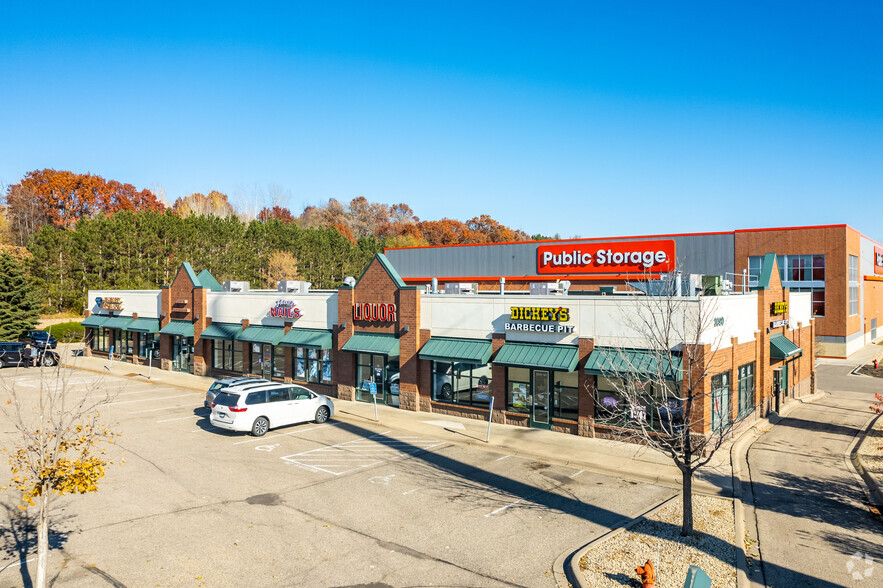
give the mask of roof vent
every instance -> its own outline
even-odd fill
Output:
[[[445,287],[444,292],[447,294],[473,294],[477,292],[477,283],[445,283]]]
[[[281,281],[277,282],[277,291],[288,293],[297,293],[304,294],[308,292],[312,282],[288,280],[286,281]]]
[[[225,281],[223,285],[226,292],[248,292],[250,288],[250,283],[247,281]]]
[[[550,295],[557,294],[559,290],[558,284],[554,282],[532,282],[530,285],[530,295]]]

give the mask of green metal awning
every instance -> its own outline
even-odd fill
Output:
[[[512,343],[506,342],[495,357],[494,363],[513,366],[545,368],[562,371],[573,371],[578,363],[578,348],[574,346],[562,345],[535,344],[521,343]]]
[[[773,359],[790,359],[802,356],[802,349],[791,341],[781,333],[777,333],[770,336],[770,354]]]
[[[160,329],[159,324],[159,320],[154,318],[138,318],[133,320],[131,324],[126,329],[130,331],[144,333],[158,333]]]
[[[668,353],[659,353],[646,349],[619,349],[607,347],[596,347],[588,358],[585,369],[585,373],[610,377],[621,377],[638,375],[650,378],[662,375],[666,379],[676,381],[681,380],[682,364],[682,358],[678,356],[669,356]],[[670,365],[659,366],[660,359],[667,364],[670,357]]]
[[[387,334],[356,332],[342,347],[342,351],[383,354],[394,356],[399,356],[399,341],[393,334]]]
[[[106,328],[121,329],[126,330],[132,321],[132,317],[125,317],[120,316],[116,317],[111,317],[104,323],[103,327]]]
[[[478,364],[486,364],[492,354],[492,345],[490,340],[456,338],[432,337],[421,349],[418,356],[422,359],[449,362],[460,362]]]
[[[332,349],[332,335],[330,331],[326,330],[293,328],[279,341],[280,345],[295,347],[310,347],[322,349]]]
[[[238,335],[237,340],[256,343],[265,343],[276,346],[284,335],[284,329],[280,327],[248,326],[242,333]]]
[[[96,315],[93,314],[83,320],[81,324],[83,327],[87,327],[96,328],[103,326],[109,317],[106,316]]]
[[[201,333],[200,337],[206,339],[229,340],[236,340],[242,329],[241,324],[233,323],[212,323]]]
[[[177,321],[173,320],[159,331],[161,334],[182,336],[185,337],[194,337],[194,331],[193,324],[188,321]]]

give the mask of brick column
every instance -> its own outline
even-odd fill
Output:
[[[400,409],[418,411],[420,401],[418,383],[418,368],[419,358],[417,354],[421,345],[420,330],[420,297],[421,293],[419,289],[399,289],[398,294],[398,304],[399,310],[397,326],[399,337],[399,362],[400,368],[399,393]]]
[[[207,305],[207,288],[193,288],[192,299],[193,315],[195,320],[193,325],[194,329],[194,345],[193,374],[200,376],[204,376],[208,373],[209,356],[211,349],[207,350],[200,335],[211,322],[206,315]]]
[[[243,374],[249,374],[251,369],[251,343],[243,341],[240,341],[242,356],[242,364]],[[250,319],[242,319],[241,324],[243,332],[250,324]]]
[[[432,407],[431,403],[432,397],[432,361],[428,360],[418,359],[418,390],[420,407],[419,411],[432,412]],[[431,338],[431,331],[428,329],[420,329],[420,340],[425,344]]]
[[[582,436],[595,437],[594,422],[594,417],[596,382],[596,376],[585,373],[586,362],[594,349],[594,338],[579,338],[578,343],[579,361],[577,365],[578,375],[578,434]]]
[[[171,310],[172,306],[171,291],[170,286],[162,286],[161,291],[160,320],[160,330],[171,322]],[[172,366],[171,361],[172,347],[171,336],[158,334],[160,342],[160,369],[167,370],[171,370]]]
[[[494,400],[494,407],[493,422],[505,424],[506,420],[505,412],[506,408],[506,373],[507,367],[503,365],[492,364],[492,392]],[[491,362],[499,350],[505,343],[505,333],[492,333],[492,351]]]
[[[332,355],[334,364],[333,371],[333,382],[332,387],[335,391],[337,397],[346,400],[355,400],[355,354],[340,350],[353,335],[355,330],[352,317],[353,299],[353,290],[349,288],[340,288],[338,292],[338,320],[341,327],[335,324],[333,336],[336,339]]]
[[[94,329],[89,327],[84,327],[84,340],[83,357],[92,357],[91,345],[92,339],[94,333]],[[92,314],[90,310],[85,310],[85,318],[88,318]]]

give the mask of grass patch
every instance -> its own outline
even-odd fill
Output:
[[[61,343],[83,342],[85,334],[85,329],[80,322],[67,322],[49,326],[45,330],[47,331]]]

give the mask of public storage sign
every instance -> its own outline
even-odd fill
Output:
[[[667,272],[675,269],[675,242],[671,240],[656,240],[650,241],[594,243],[577,243],[562,245],[539,245],[537,251],[537,274],[582,274],[605,273],[629,273],[633,274]]]

